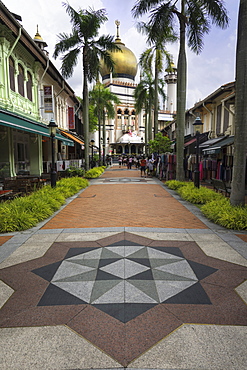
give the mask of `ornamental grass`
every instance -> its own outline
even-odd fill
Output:
[[[58,181],[56,187],[52,188],[49,184],[45,186],[41,189],[34,192],[30,195],[5,202],[0,204],[0,233],[5,233],[26,230],[35,226],[40,222],[51,216],[56,211],[65,203],[66,198],[70,197],[89,185],[88,181],[85,179],[77,177],[71,177],[73,178],[68,178]]]
[[[216,193],[214,190],[201,186],[199,188],[195,187],[193,182],[182,182],[174,180],[166,181],[166,184],[169,188],[174,190],[185,200],[196,205],[202,205],[200,208],[202,213],[210,220],[215,223],[220,225],[228,229],[239,230],[247,230],[247,206],[241,207],[235,207],[230,204],[230,200],[220,193]]]

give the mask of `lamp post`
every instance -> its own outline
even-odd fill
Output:
[[[101,137],[102,150],[103,154],[103,166],[105,166],[106,165],[105,160],[105,140],[103,139],[105,139],[104,135],[102,139]]]
[[[196,161],[194,175],[194,183],[195,187],[199,188],[200,186],[200,180],[199,161],[199,138],[202,126],[203,126],[203,122],[201,121],[200,117],[196,117],[195,122],[194,120],[193,126],[195,127],[196,137]]]
[[[55,187],[56,185],[56,179],[57,175],[55,165],[55,155],[54,144],[54,140],[56,133],[57,127],[58,127],[55,122],[54,119],[51,119],[48,126],[51,140],[51,152],[52,156],[51,171],[50,175],[51,181],[51,187]]]
[[[95,140],[91,139],[90,143],[92,151],[91,154],[91,168],[93,168],[93,162],[94,148],[93,150],[94,146]]]

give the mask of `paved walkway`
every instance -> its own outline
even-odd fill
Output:
[[[98,179],[92,180],[89,187],[70,199],[66,205],[50,219],[25,232],[0,235],[0,357],[1,369],[156,369],[247,369],[247,233],[230,231],[211,223],[202,216],[198,208],[185,202],[156,179],[140,177],[139,171],[112,166]]]

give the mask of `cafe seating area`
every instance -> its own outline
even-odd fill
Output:
[[[0,190],[0,200],[2,201],[6,200],[10,200],[20,196],[24,196],[30,194],[34,191],[38,190],[39,189],[44,185],[46,184],[47,180],[47,179],[38,176],[24,175],[20,175],[18,176],[4,179],[2,185],[2,190]]]

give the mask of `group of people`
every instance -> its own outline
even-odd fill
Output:
[[[156,166],[156,159],[151,156],[145,158],[144,156],[140,159],[140,163],[141,177],[151,177],[155,174],[154,173]]]
[[[139,168],[139,159],[137,157],[133,156],[119,156],[118,159],[119,167],[126,166],[127,166],[128,169],[131,169],[133,165],[134,166],[137,168]]]
[[[141,177],[149,177],[153,176],[153,174],[155,167],[155,160],[156,159],[151,156],[146,157],[144,156],[139,157],[133,156],[119,156],[118,159],[119,167],[125,166],[129,169],[131,169],[134,165],[136,169],[140,169],[141,173]]]

